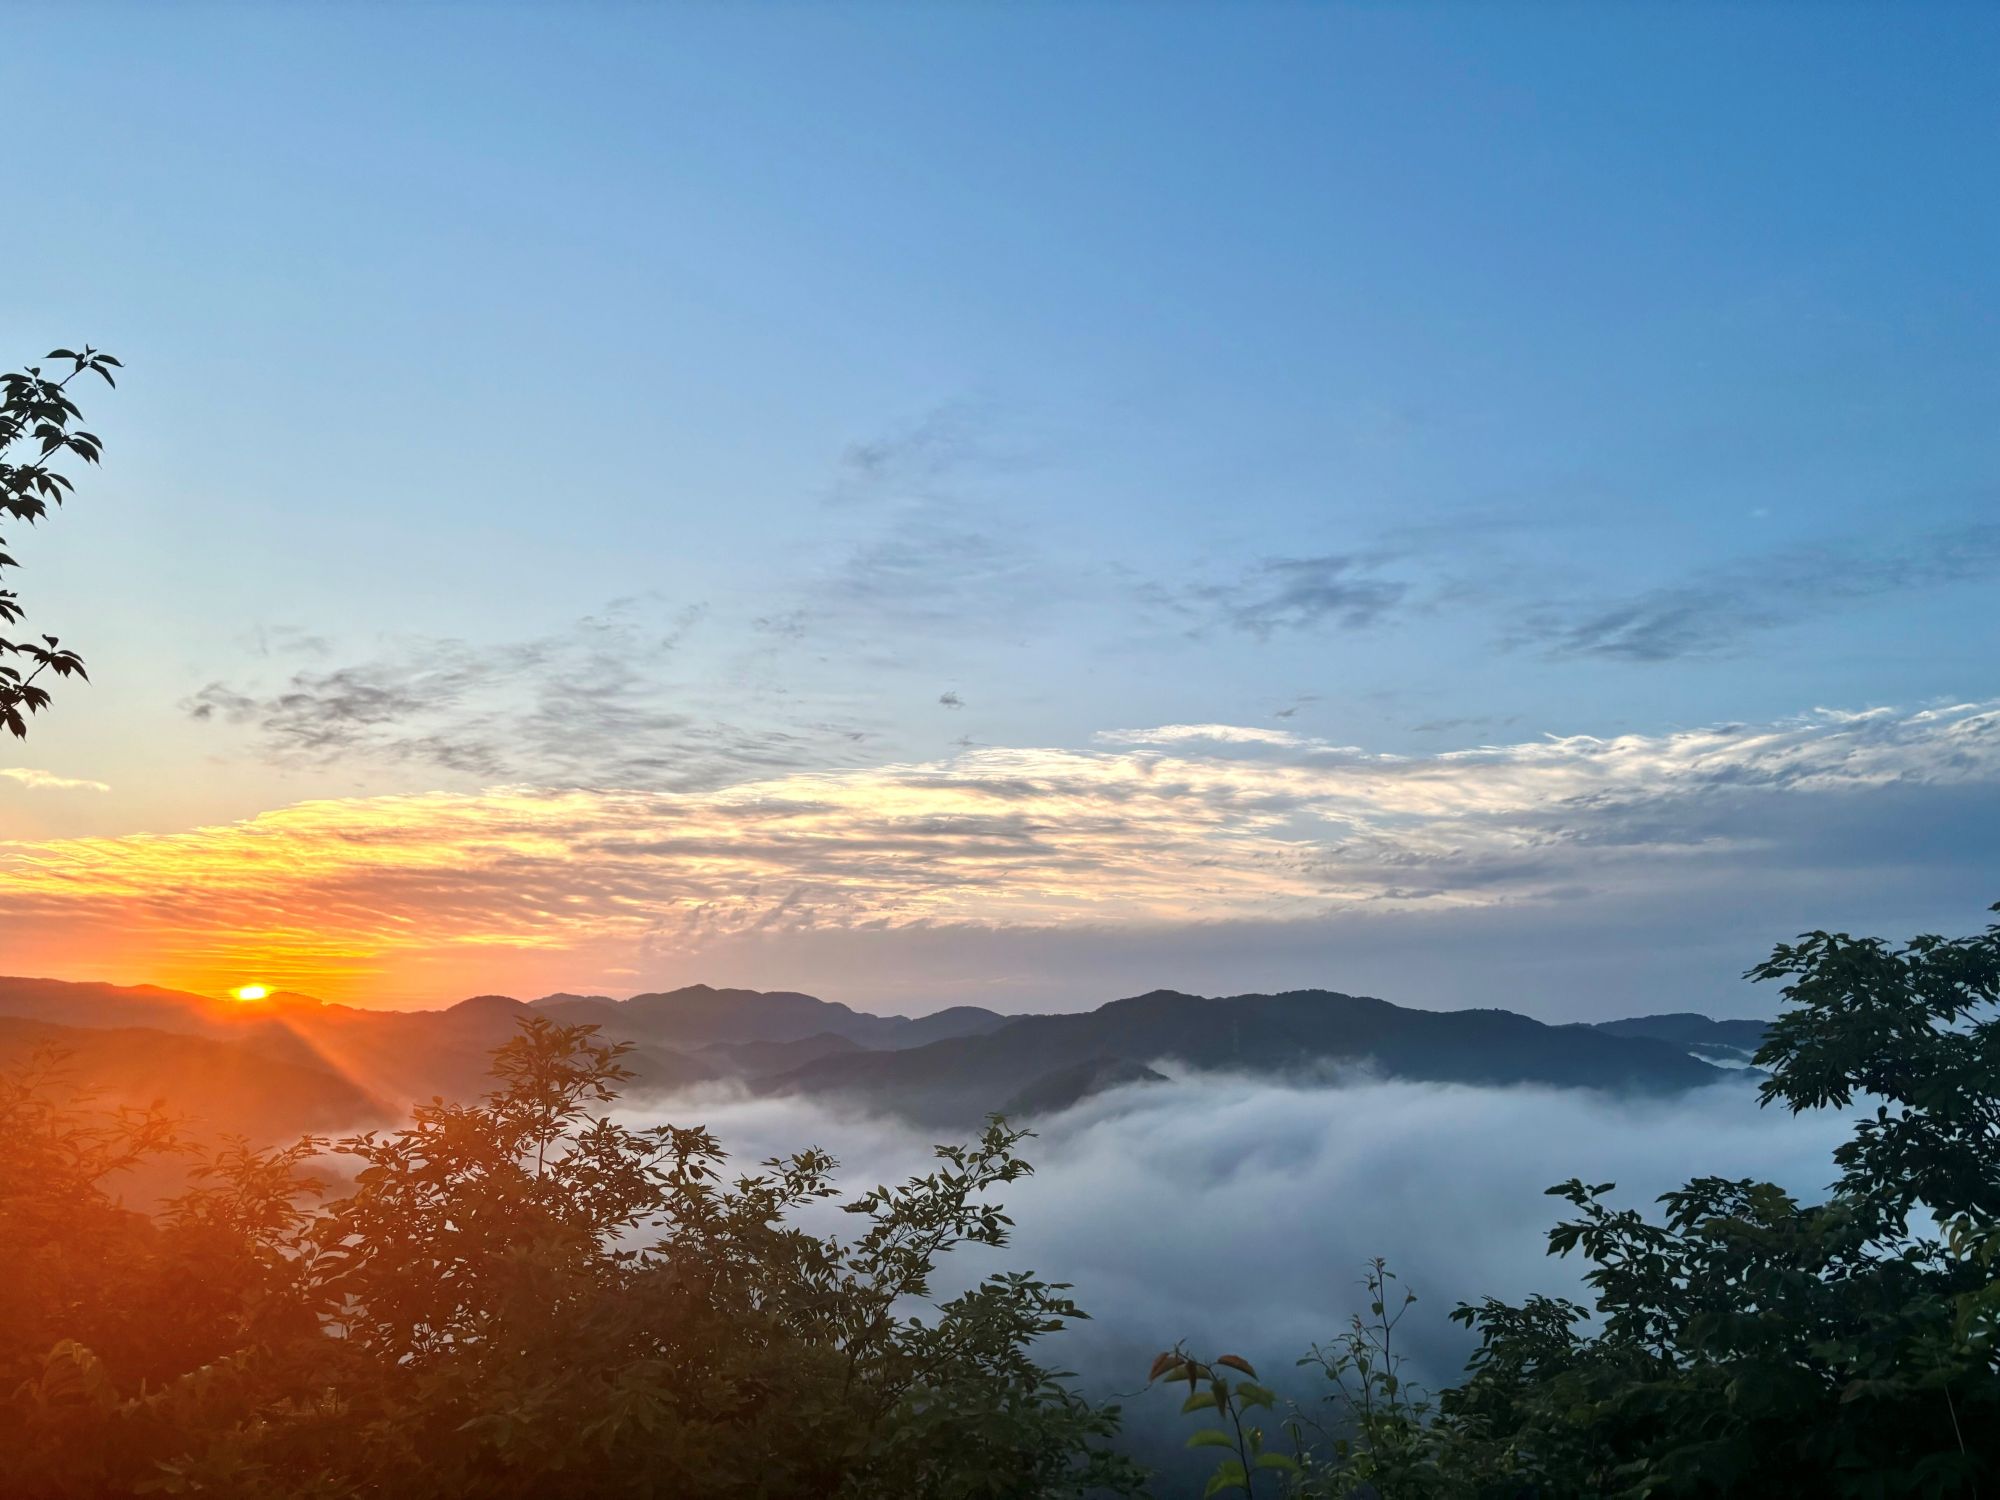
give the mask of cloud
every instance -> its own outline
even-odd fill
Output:
[[[1222,724],[1181,724],[1161,726],[1150,729],[1099,732],[1098,740],[1131,745],[1169,745],[1203,741],[1221,744],[1258,744],[1292,746],[1310,743],[1289,731]]]
[[[1410,585],[1376,574],[1383,558],[1369,554],[1330,554],[1314,556],[1267,558],[1227,583],[1198,583],[1179,591],[1154,591],[1151,596],[1196,619],[1198,630],[1222,625],[1266,641],[1281,630],[1363,630],[1384,622],[1408,600]]]
[[[753,580],[720,580],[722,618],[702,604],[673,611],[654,598],[620,600],[569,626],[511,642],[403,639],[358,659],[342,660],[322,637],[270,626],[244,642],[254,668],[209,682],[180,704],[194,721],[247,730],[253,752],[283,767],[441,768],[463,783],[695,789],[804,768],[855,765],[860,745],[921,730],[882,687],[885,672],[958,677],[967,641],[986,651],[1068,628],[1067,614],[1098,599],[1085,573],[1038,548],[1033,527],[997,524],[986,480],[1020,470],[1029,460],[997,439],[989,413],[964,403],[935,410],[906,431],[851,447],[841,460],[833,499],[796,553],[779,547]],[[270,662],[292,667],[274,678]]]
[[[1267,642],[1286,632],[1363,631],[1398,622],[1419,610],[1473,610],[1494,617],[1502,649],[1531,649],[1552,658],[1597,658],[1643,663],[1731,656],[1752,636],[1893,597],[2000,577],[2000,524],[1978,522],[1942,527],[1914,536],[1873,535],[1813,541],[1709,567],[1655,587],[1591,598],[1550,597],[1547,583],[1530,583],[1536,560],[1528,554],[1495,568],[1491,553],[1493,528],[1469,517],[1436,526],[1396,528],[1354,551],[1266,558],[1227,580],[1148,588],[1143,597],[1190,622],[1194,634],[1228,628]],[[1398,564],[1403,577],[1385,571]]]
[[[902,430],[851,445],[843,453],[821,521],[827,530],[812,539],[805,568],[770,584],[784,601],[759,612],[753,623],[762,641],[749,657],[770,670],[795,652],[809,656],[815,681],[832,659],[878,673],[915,668],[936,641],[1010,641],[1058,627],[1058,615],[1093,598],[1087,575],[1100,570],[1058,559],[1033,541],[1038,529],[1021,523],[1024,506],[1014,481],[1037,463],[1030,444],[1011,438],[992,409],[974,401],[942,404]]]
[[[859,626],[877,632],[883,623],[960,633],[988,630],[997,624],[1013,627],[1022,617],[1022,607],[1051,588],[1048,572],[1039,554],[1022,542],[997,536],[956,508],[926,508],[896,517],[884,529],[859,543],[828,573],[811,585],[808,608],[825,624],[841,630]]]
[[[93,780],[66,777],[38,769],[18,767],[0,767],[0,779],[10,780],[30,790],[54,790],[59,791],[80,790],[108,792],[112,789],[105,783]]]
[[[415,973],[481,973],[504,987],[509,956],[540,954],[552,963],[683,966],[749,940],[774,953],[787,941],[858,932],[913,944],[926,932],[958,933],[968,954],[979,932],[1020,933],[1031,947],[1063,932],[1166,934],[1191,925],[1242,924],[1269,930],[1365,914],[1553,909],[1583,901],[1636,903],[1829,865],[1890,881],[1959,840],[1990,840],[1992,795],[2000,788],[2000,704],[1970,704],[1918,711],[1818,712],[1789,721],[1602,739],[1575,736],[1417,756],[1378,755],[1268,729],[1185,725],[1114,735],[1092,749],[982,748],[934,761],[779,774],[706,789],[545,790],[531,787],[307,802],[234,823],[174,833],[0,844],[0,937],[58,934],[78,954],[152,948],[151,977],[252,965],[309,988],[312,976],[395,972],[403,994]]]
[[[1419,1300],[1400,1329],[1415,1378],[1433,1388],[1458,1376],[1468,1346],[1446,1315],[1457,1301],[1544,1291],[1584,1299],[1579,1262],[1547,1257],[1545,1235],[1561,1209],[1541,1190],[1571,1176],[1618,1184],[1617,1201],[1639,1206],[1698,1173],[1774,1180],[1811,1202],[1834,1173],[1828,1154],[1847,1129],[1834,1113],[1800,1116],[1756,1108],[1754,1089],[1730,1082],[1674,1100],[1633,1101],[1581,1091],[1447,1087],[1353,1077],[1332,1087],[1212,1074],[1116,1091],[1042,1122],[1024,1149],[1036,1170],[1005,1197],[1018,1228],[1009,1248],[953,1252],[936,1289],[944,1297],[994,1269],[1028,1269],[1070,1284],[1091,1320],[1067,1330],[1043,1350],[1100,1396],[1139,1390],[1152,1355],[1183,1337],[1203,1353],[1241,1352],[1287,1394],[1312,1402],[1320,1394],[1292,1364],[1316,1341],[1329,1341],[1364,1303],[1358,1283],[1365,1260],[1382,1255]],[[634,1106],[635,1118],[705,1124],[744,1162],[821,1144],[842,1161],[839,1181],[853,1189],[927,1170],[928,1135],[863,1112],[710,1089]],[[1164,1457],[1182,1446],[1190,1429],[1175,1400],[1156,1392],[1127,1400],[1128,1434],[1149,1457]],[[852,1231],[831,1207],[822,1217],[828,1231]]]
[[[1711,571],[1683,583],[1647,591],[1627,600],[1582,605],[1540,604],[1522,610],[1509,630],[1510,643],[1536,646],[1550,656],[1592,656],[1642,662],[1727,655],[1739,649],[1745,637],[1887,596],[1989,579],[2000,573],[2000,524],[1972,524],[1937,530],[1906,544],[1872,539],[1787,549]]]
[[[262,659],[276,655],[321,657],[331,653],[332,644],[327,638],[287,625],[259,625],[238,642],[252,654]]]
[[[454,639],[408,641],[373,659],[331,668],[301,667],[273,689],[213,681],[181,704],[190,718],[251,729],[260,753],[281,764],[318,765],[357,759],[437,767],[471,779],[576,786],[701,787],[753,774],[849,760],[867,728],[835,718],[803,716],[745,724],[698,711],[711,698],[670,676],[683,644],[705,617],[699,606],[657,615],[644,601],[623,599],[561,631],[499,645],[477,646]]]
[[[1457,730],[1492,726],[1507,727],[1519,722],[1520,715],[1512,715],[1502,718],[1486,715],[1438,718],[1409,726],[1410,733],[1446,733]]]
[[[904,427],[883,436],[850,444],[841,455],[832,499],[838,503],[945,499],[979,476],[1017,471],[1027,463],[1025,454],[1002,443],[994,410],[974,400],[943,403]]]

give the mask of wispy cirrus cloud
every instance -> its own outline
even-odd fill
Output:
[[[914,667],[938,642],[991,641],[1053,628],[1053,613],[1088,598],[1089,564],[1060,559],[1035,541],[1035,529],[1006,518],[1020,503],[1008,484],[1036,466],[1035,449],[983,402],[948,402],[883,435],[852,443],[842,452],[821,518],[829,533],[815,540],[806,567],[776,584],[783,600],[753,618],[760,644],[752,654],[768,669],[782,658],[825,660],[832,655],[879,670]]]
[[[1364,553],[1333,553],[1309,556],[1268,557],[1245,568],[1236,577],[1223,581],[1199,581],[1177,589],[1154,588],[1148,596],[1154,603],[1165,603],[1191,621],[1196,631],[1219,627],[1233,629],[1266,641],[1280,632],[1326,629],[1362,630],[1387,622],[1409,601],[1413,589],[1408,581],[1383,575],[1384,556]]]
[[[275,762],[308,765],[354,760],[433,767],[472,779],[568,786],[694,787],[716,785],[751,775],[847,760],[868,731],[859,723],[797,711],[780,720],[742,722],[699,710],[715,698],[706,682],[692,690],[676,669],[681,647],[705,616],[700,606],[667,611],[640,600],[623,600],[562,630],[489,646],[451,639],[406,640],[373,657],[339,666],[300,666],[276,685],[212,681],[181,704],[192,719],[248,729],[257,751]]]
[[[977,478],[1018,472],[1032,465],[1027,448],[1006,438],[997,414],[989,404],[971,398],[941,403],[903,425],[878,436],[850,443],[841,454],[830,499],[836,504],[952,500]]]
[[[1820,538],[1698,569],[1666,582],[1619,591],[1619,567],[1605,569],[1606,584],[1592,596],[1562,597],[1530,551],[1518,549],[1504,570],[1470,554],[1468,536],[1490,542],[1491,534],[1469,519],[1464,527],[1399,528],[1346,551],[1268,557],[1242,567],[1232,576],[1146,586],[1143,599],[1185,621],[1192,634],[1228,629],[1267,643],[1287,634],[1369,631],[1435,611],[1489,618],[1500,649],[1531,650],[1552,659],[1599,658],[1642,664],[1729,657],[1757,635],[1891,599],[2000,577],[2000,524],[1968,522],[1909,533]]]
[[[111,788],[104,782],[63,776],[34,768],[16,767],[0,767],[0,779],[8,780],[30,790],[110,792]]]
[[[1890,596],[2000,577],[2000,524],[1969,524],[1939,529],[1911,539],[1857,539],[1808,545],[1758,556],[1622,599],[1576,604],[1537,603],[1521,610],[1509,632],[1509,641],[1559,657],[1591,656],[1647,663],[1731,654],[1752,635]]]
[[[1409,733],[1448,733],[1470,729],[1493,727],[1509,727],[1519,722],[1519,714],[1500,717],[1488,715],[1470,715],[1466,716],[1452,716],[1428,720],[1409,726]]]
[[[955,635],[1018,627],[1033,616],[1032,603],[1048,604],[1061,591],[1055,570],[1037,549],[1020,539],[1003,535],[956,506],[927,506],[898,516],[845,552],[833,566],[809,584],[806,607],[819,630],[843,635],[859,629],[874,636],[885,629],[947,631]]]
[[[1870,797],[1945,788],[1967,808],[1966,790],[2000,788],[2000,704],[1917,711],[1819,712],[1779,724],[1718,726],[1664,735],[1548,739],[1426,756],[1382,756],[1268,729],[1189,725],[1110,736],[1092,750],[974,749],[945,760],[780,775],[702,790],[495,790],[308,802],[240,822],[176,833],[0,844],[0,932],[61,934],[85,951],[93,933],[160,949],[158,972],[360,973],[496,954],[692,955],[747,935],[960,930],[1136,930],[1221,922],[1312,922],[1343,913],[1538,905],[1706,879],[1732,869],[1900,858]]]

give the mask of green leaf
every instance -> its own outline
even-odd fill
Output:
[[[1276,1452],[1268,1452],[1259,1456],[1252,1467],[1259,1469],[1272,1469],[1290,1472],[1297,1472],[1299,1468],[1298,1461],[1288,1454]]]
[[[1240,1462],[1232,1458],[1220,1464],[1203,1491],[1204,1500],[1226,1489],[1236,1488],[1248,1491],[1248,1476]]]
[[[1232,1450],[1235,1446],[1231,1435],[1218,1428],[1205,1428],[1197,1431],[1187,1441],[1186,1446],[1190,1448],[1218,1447]]]
[[[1183,1404],[1181,1410],[1183,1414],[1203,1409],[1213,1408],[1217,1406],[1217,1399],[1213,1390],[1203,1390],[1190,1395]]]

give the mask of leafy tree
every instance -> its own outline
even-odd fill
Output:
[[[1467,1385],[1445,1397],[1444,1413],[1471,1435],[1504,1445],[1505,1464],[1522,1475],[1625,1495],[1812,1493],[1845,1496],[1973,1494],[2000,1481],[2000,1374],[1985,1310],[1993,1306],[1992,1244],[2000,1187],[2000,925],[1964,939],[1920,936],[1901,946],[1820,931],[1780,947],[1748,977],[1784,981],[1784,1009],[1757,1055],[1764,1101],[1800,1110],[1874,1103],[1834,1155],[1841,1174],[1826,1202],[1804,1207],[1774,1184],[1704,1177],[1663,1196],[1660,1221],[1605,1203],[1608,1187],[1572,1181],[1551,1190],[1578,1212],[1550,1234],[1551,1253],[1585,1255],[1601,1330],[1583,1335],[1581,1308],[1544,1300],[1517,1309],[1491,1301],[1457,1314],[1482,1336]]]
[[[699,1128],[629,1129],[603,1112],[628,1074],[593,1029],[534,1019],[496,1057],[496,1089],[477,1103],[430,1102],[401,1130],[262,1153],[230,1147],[150,1231],[218,1249],[203,1265],[213,1312],[145,1306],[175,1358],[139,1369],[96,1350],[76,1286],[53,1286],[34,1321],[0,1327],[18,1384],[0,1414],[0,1447],[36,1455],[14,1492],[26,1496],[174,1492],[293,1497],[856,1496],[890,1492],[949,1500],[1134,1492],[1139,1472],[1108,1449],[1117,1413],[1088,1403],[1028,1355],[1033,1340],[1080,1315],[1060,1285],[1009,1272],[938,1304],[930,1290],[938,1259],[960,1244],[1005,1245],[1009,1221],[989,1193],[1027,1174],[1018,1132],[996,1121],[971,1145],[939,1147],[937,1170],[843,1204],[861,1227],[852,1237],[813,1233],[794,1218],[835,1194],[832,1159],[809,1150],[726,1181],[718,1142]],[[351,1192],[316,1208],[308,1168],[322,1152],[353,1166]],[[41,1214],[105,1206],[94,1183],[71,1176],[61,1205],[40,1202],[32,1180],[9,1184]],[[35,1127],[60,1156],[86,1128],[76,1119],[45,1115]],[[99,1278],[82,1291],[102,1309],[128,1306],[126,1291]]]
[[[1702,1176],[1663,1196],[1658,1218],[1606,1201],[1614,1186],[1573,1180],[1548,1190],[1574,1211],[1549,1234],[1550,1253],[1584,1257],[1595,1308],[1552,1297],[1461,1305],[1452,1315],[1478,1336],[1464,1382],[1429,1404],[1405,1396],[1396,1373],[1380,1269],[1370,1283],[1373,1324],[1358,1322],[1334,1355],[1313,1358],[1336,1381],[1334,1437],[1302,1452],[1296,1492],[1356,1496],[1974,1496],[2000,1487],[2000,1214],[2000,925],[1968,938],[1918,937],[1901,946],[1818,931],[1779,948],[1747,977],[1783,981],[1784,1010],[1758,1054],[1764,1102],[1795,1110],[1873,1106],[1834,1154],[1840,1175],[1825,1203],[1803,1205],[1774,1184]]]
[[[1255,1366],[1239,1355],[1224,1354],[1209,1362],[1194,1358],[1181,1345],[1156,1357],[1147,1383],[1164,1380],[1173,1383],[1185,1381],[1189,1390],[1180,1411],[1217,1425],[1202,1426],[1187,1439],[1189,1448],[1220,1450],[1221,1456],[1203,1491],[1206,1497],[1231,1489],[1255,1494],[1258,1479],[1270,1471],[1287,1474],[1299,1470],[1299,1460],[1277,1447],[1266,1448],[1266,1431],[1254,1414],[1260,1410],[1276,1410],[1277,1396],[1257,1381]],[[1288,1433],[1296,1441],[1296,1429]]]
[[[1363,1284],[1368,1301],[1367,1315],[1355,1314],[1345,1330],[1327,1346],[1316,1345],[1296,1364],[1316,1370],[1329,1386],[1330,1417],[1324,1421],[1295,1405],[1278,1420],[1286,1439],[1284,1448],[1269,1443],[1261,1426],[1244,1427],[1243,1419],[1253,1408],[1278,1409],[1277,1394],[1255,1382],[1255,1370],[1239,1356],[1223,1356],[1209,1365],[1189,1360],[1179,1346],[1155,1360],[1153,1379],[1190,1380],[1190,1393],[1182,1412],[1219,1411],[1235,1428],[1198,1430],[1187,1445],[1229,1450],[1210,1477],[1204,1495],[1241,1491],[1245,1494],[1449,1496],[1466,1492],[1445,1463],[1444,1429],[1434,1424],[1431,1400],[1405,1378],[1395,1335],[1417,1296],[1392,1284],[1398,1280],[1379,1258],[1366,1265]],[[1227,1366],[1252,1378],[1231,1385],[1216,1366]],[[1207,1393],[1195,1389],[1196,1380],[1209,1382]]]
[[[1433,1400],[1404,1375],[1406,1360],[1396,1343],[1398,1328],[1418,1300],[1414,1292],[1401,1288],[1381,1258],[1367,1264],[1363,1281],[1368,1311],[1352,1315],[1348,1328],[1327,1347],[1316,1346],[1297,1364],[1314,1369],[1331,1385],[1336,1419],[1332,1427],[1318,1426],[1323,1440],[1316,1453],[1302,1453],[1301,1488],[1312,1493],[1344,1494],[1365,1485],[1384,1493],[1408,1498],[1453,1495],[1460,1491],[1435,1439]]]
[[[168,1451],[190,1394],[241,1350],[285,1328],[297,1334],[296,1270],[282,1253],[303,1217],[294,1200],[319,1186],[303,1169],[308,1146],[258,1154],[233,1143],[203,1158],[161,1110],[101,1109],[75,1091],[55,1054],[43,1051],[0,1083],[0,1454],[6,1454],[6,1494],[92,1496],[119,1493],[118,1475],[146,1474],[151,1453]],[[152,1215],[126,1208],[113,1194],[117,1180],[164,1158],[190,1166],[190,1186]]]
[[[93,465],[102,457],[99,439],[76,425],[83,417],[66,390],[77,377],[88,371],[115,385],[111,370],[121,362],[86,345],[81,351],[54,349],[46,358],[72,367],[58,378],[35,365],[0,377],[0,516],[33,524],[74,489],[71,480],[48,465],[66,451]],[[0,722],[18,738],[27,735],[27,716],[47,707],[50,692],[35,680],[47,672],[58,677],[85,676],[81,659],[50,634],[35,640],[0,639]],[[0,587],[0,628],[17,624],[25,618],[16,592]],[[0,570],[19,565],[0,549]],[[11,456],[18,452],[28,455],[20,461]]]

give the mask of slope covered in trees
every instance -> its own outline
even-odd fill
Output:
[[[913,1049],[829,1055],[764,1083],[773,1092],[846,1094],[935,1123],[975,1118],[1021,1097],[1077,1098],[1054,1074],[1089,1066],[1111,1081],[1131,1081],[1152,1063],[1167,1058],[1197,1069],[1298,1077],[1347,1066],[1418,1081],[1487,1085],[1533,1084],[1663,1094],[1716,1082],[1722,1075],[1675,1044],[1648,1037],[1618,1036],[1584,1026],[1551,1026],[1505,1010],[1425,1011],[1401,1007],[1379,999],[1315,990],[1212,998],[1159,990],[1075,1014],[1022,1017],[985,1034],[946,1039]]]
[[[482,1091],[489,1054],[531,1016],[598,1026],[605,1040],[627,1043],[628,1092],[653,1093],[731,1077],[765,1093],[842,1098],[944,1130],[974,1129],[991,1112],[1038,1119],[1109,1088],[1160,1079],[1152,1064],[1298,1078],[1359,1069],[1420,1081],[1596,1088],[1626,1093],[1669,1093],[1716,1082],[1723,1076],[1673,1039],[1580,1026],[1550,1026],[1501,1009],[1433,1013],[1325,990],[1215,998],[1159,991],[1074,1014],[1008,1017],[966,1006],[919,1018],[873,1015],[803,994],[689,987],[625,1000],[565,995],[529,1002],[485,994],[436,1011],[375,1011],[278,994],[253,1004],[231,1004],[171,990],[0,978],[0,1020],[10,1017],[72,1027],[138,1027],[226,1043],[231,1056],[262,1056],[334,1075],[326,1087],[345,1089],[368,1101],[338,1123],[389,1123],[410,1103],[434,1096],[468,1099]],[[132,1093],[119,1073],[94,1066],[104,1048],[82,1037],[74,1045],[78,1073],[127,1103],[157,1099],[245,1120],[256,1112],[227,1093]],[[324,1115],[281,1129],[333,1128]],[[234,1065],[218,1059],[205,1066],[220,1078]]]

